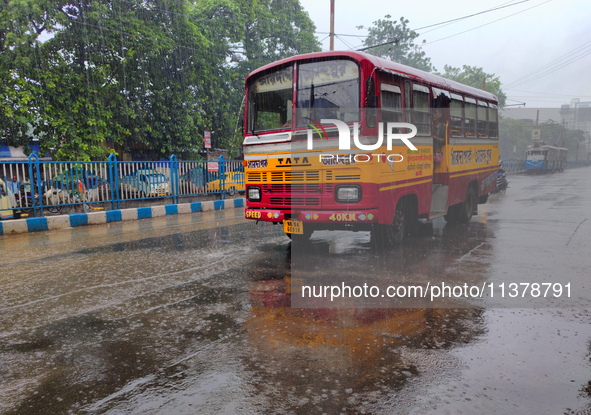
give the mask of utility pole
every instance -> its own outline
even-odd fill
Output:
[[[562,139],[561,138],[562,144],[561,142],[561,147],[564,147],[565,137],[564,133],[565,131],[565,121],[563,118],[563,125],[561,137]]]
[[[334,51],[334,16],[335,4],[335,0],[330,0],[330,51]]]

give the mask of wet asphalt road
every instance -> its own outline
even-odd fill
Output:
[[[0,413],[39,414],[78,413],[143,414],[373,413],[378,414],[590,414],[591,402],[591,169],[575,169],[548,176],[512,176],[507,194],[493,195],[468,226],[449,227],[440,218],[406,245],[385,254],[371,243],[368,233],[317,232],[306,249],[310,263],[331,263],[364,279],[359,264],[375,264],[368,273],[415,281],[500,282],[571,282],[571,298],[548,298],[548,302],[511,299],[494,308],[379,309],[291,309],[292,247],[279,226],[264,226],[245,221],[241,210],[216,212],[0,238]]]

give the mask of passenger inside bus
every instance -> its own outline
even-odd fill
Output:
[[[447,142],[449,122],[449,106],[450,100],[445,94],[439,94],[432,102],[433,111],[432,118],[432,126],[434,163],[441,163],[443,156],[443,147]]]
[[[448,123],[444,120],[444,116],[442,108],[434,108],[433,113],[433,129],[432,127],[433,137],[434,140],[433,145],[434,163],[440,163],[442,160],[442,148],[446,143],[447,131]]]

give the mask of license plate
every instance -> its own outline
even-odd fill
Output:
[[[283,224],[284,226],[284,231],[285,233],[296,234],[303,234],[303,222],[301,221],[284,220]]]

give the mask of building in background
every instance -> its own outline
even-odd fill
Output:
[[[580,152],[585,154],[588,161],[591,154],[591,101],[582,102],[579,98],[573,98],[569,104],[563,104],[561,107],[560,113],[562,117],[563,124],[566,128],[574,130],[579,130],[583,131],[585,136],[584,147],[580,149]]]

